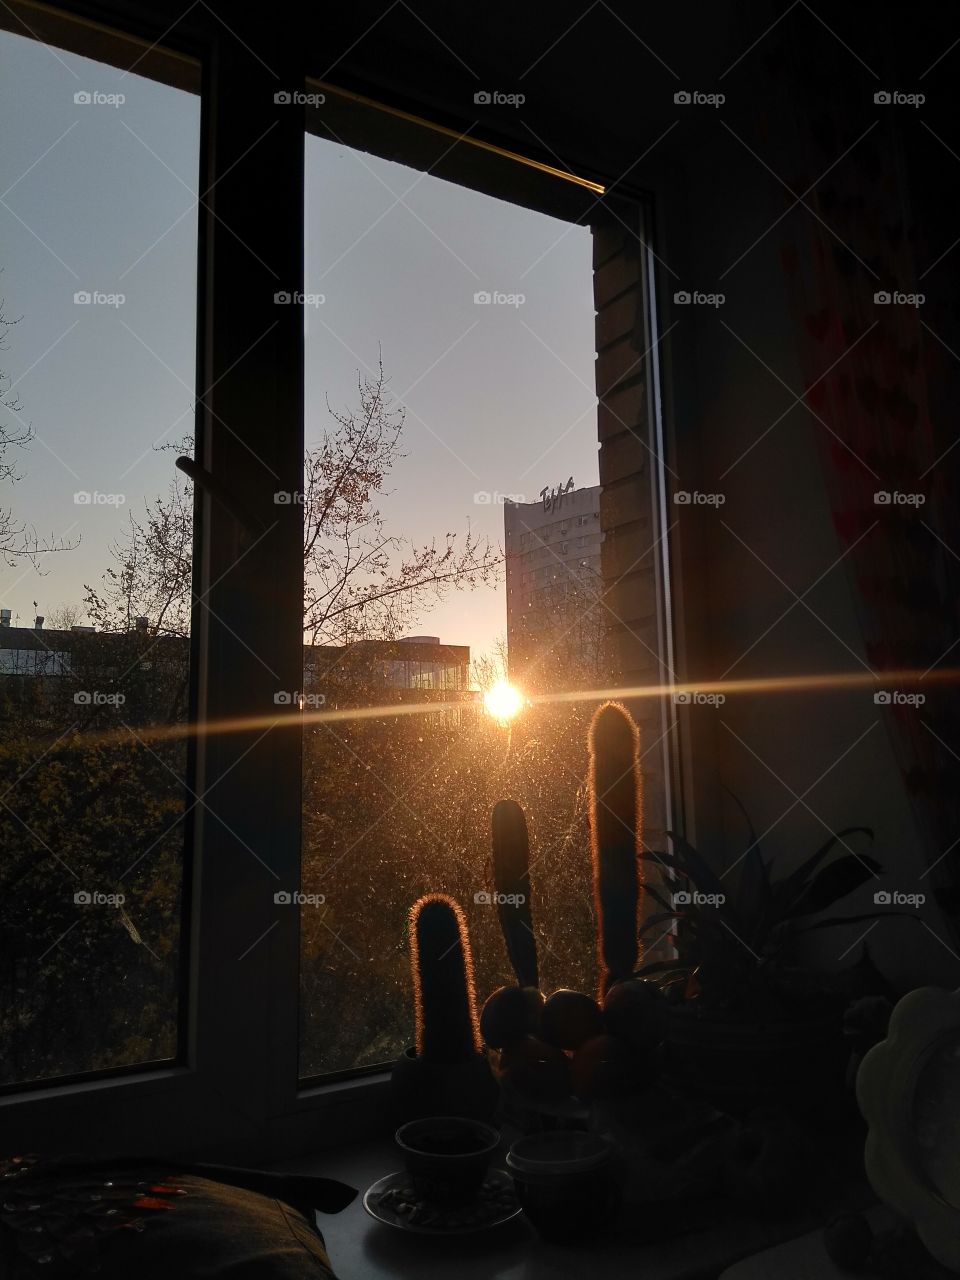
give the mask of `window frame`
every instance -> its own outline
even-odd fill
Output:
[[[10,0],[0,26],[121,67],[139,59],[137,71],[185,87],[185,58],[200,62],[201,123],[197,319],[197,463],[228,491],[227,506],[203,483],[196,485],[190,706],[199,724],[244,721],[232,732],[203,732],[191,739],[187,784],[201,798],[215,791],[217,814],[229,814],[230,830],[201,803],[191,806],[186,825],[181,1060],[65,1081],[37,1082],[0,1095],[0,1117],[10,1150],[46,1145],[51,1134],[65,1150],[147,1150],[266,1161],[383,1132],[389,1116],[389,1074],[364,1068],[315,1081],[299,1078],[299,912],[274,909],[269,891],[299,886],[301,823],[301,736],[293,708],[276,708],[272,692],[302,687],[302,512],[296,504],[275,505],[272,493],[301,489],[304,439],[302,304],[271,308],[274,291],[303,293],[304,139],[321,118],[291,105],[279,111],[272,96],[281,89],[317,90],[305,72],[302,32],[284,8],[264,31],[254,15],[232,14],[230,30],[206,6],[175,23],[133,24],[122,3],[113,6],[111,30],[90,20],[83,4],[66,3],[56,11],[28,0]],[[575,222],[602,189],[590,179],[565,184],[550,165],[473,138],[451,148],[452,130],[325,84],[361,122],[379,119],[385,144],[394,151],[415,135],[434,156],[432,173]],[[643,238],[648,232],[649,194],[618,190],[637,207]],[[248,155],[271,182],[251,183]],[[670,578],[665,537],[662,572]],[[663,477],[651,476],[661,501]],[[233,511],[252,517],[245,530]],[[655,307],[649,275],[646,300]]]

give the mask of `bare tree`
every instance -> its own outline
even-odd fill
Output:
[[[22,405],[8,374],[0,368],[0,484],[13,484],[22,479],[14,456],[17,449],[24,448],[34,436],[33,428],[21,420]],[[46,540],[39,538],[34,528],[17,519],[10,508],[0,503],[0,560],[11,566],[26,557],[39,568],[38,559],[42,554],[76,547],[77,542],[69,543],[54,536]],[[10,331],[20,320],[7,320],[4,312],[4,300],[0,297],[0,351],[6,350]]]
[[[304,638],[311,644],[344,644],[359,638],[394,638],[451,590],[470,589],[496,580],[503,560],[500,551],[468,530],[462,537],[450,532],[423,545],[387,531],[378,503],[388,494],[389,473],[402,456],[403,411],[391,404],[381,363],[376,378],[358,377],[358,409],[340,412],[327,405],[332,424],[319,445],[306,451],[302,500],[304,519]],[[105,572],[100,587],[87,586],[86,607],[95,623],[104,630],[129,630],[138,616],[147,617],[154,633],[185,635],[189,627],[192,550],[192,485],[176,478],[167,496],[149,504],[143,519],[131,514],[128,532],[110,548],[115,564]]]

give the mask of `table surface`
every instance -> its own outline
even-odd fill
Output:
[[[814,1223],[809,1219],[783,1223],[728,1216],[721,1218],[694,1205],[680,1209],[662,1205],[630,1204],[629,1197],[616,1232],[584,1245],[554,1245],[541,1240],[523,1217],[488,1232],[448,1241],[407,1234],[372,1220],[362,1207],[362,1194],[371,1184],[402,1166],[390,1141],[343,1147],[284,1165],[288,1171],[320,1174],[340,1179],[359,1189],[361,1194],[345,1211],[336,1215],[317,1215],[331,1260],[340,1280],[449,1280],[583,1280],[584,1266],[589,1265],[591,1280],[604,1280],[642,1273],[644,1280],[716,1280],[722,1274],[729,1280],[747,1280],[780,1272],[728,1269],[739,1259],[751,1257],[771,1246],[805,1233]],[[825,1280],[823,1268],[795,1273]],[[493,1163],[504,1168],[502,1149]]]

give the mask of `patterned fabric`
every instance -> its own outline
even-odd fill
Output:
[[[329,1280],[334,1277],[320,1236],[305,1216],[282,1201],[243,1186],[235,1186],[145,1161],[99,1162],[80,1158],[42,1159],[32,1155],[0,1159],[0,1280],[32,1280],[41,1275],[56,1280],[95,1274],[103,1279],[167,1280],[202,1275],[206,1280]],[[240,1181],[289,1184],[310,1198],[325,1199],[340,1209],[355,1196],[355,1190],[321,1179],[285,1179],[250,1171],[223,1171]],[[318,1195],[309,1197],[311,1183]]]

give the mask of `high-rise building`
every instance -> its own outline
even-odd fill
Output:
[[[599,662],[602,630],[601,607],[597,602],[602,586],[601,566],[600,485],[575,490],[572,478],[564,485],[543,492],[539,501],[531,503],[504,502],[507,608],[507,638],[511,675],[521,677],[530,671],[542,683],[551,667],[571,660],[593,666]]]

